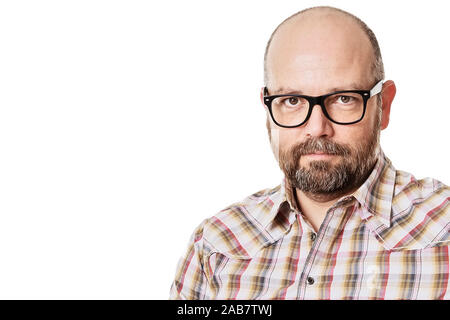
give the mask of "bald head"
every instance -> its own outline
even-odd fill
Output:
[[[350,13],[331,7],[314,7],[299,12],[286,19],[276,28],[268,42],[264,58],[264,78],[266,86],[280,73],[293,72],[310,72],[312,76],[320,76],[317,70],[327,68],[336,72],[342,72],[343,77],[349,68],[355,68],[358,63],[364,70],[368,82],[384,79],[384,70],[380,50],[375,36],[365,23]]]

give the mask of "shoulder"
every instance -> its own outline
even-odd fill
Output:
[[[261,211],[272,209],[273,202],[271,198],[280,191],[280,186],[269,189],[264,189],[250,195],[238,202],[232,204],[226,207],[209,219],[211,224],[216,224],[216,222],[234,230],[237,229],[250,220],[258,220]]]
[[[396,246],[411,246],[420,248],[445,245],[448,245],[450,240],[449,232],[450,220],[450,188],[446,185],[438,180],[431,178],[416,179],[412,174],[403,171],[397,170],[392,206],[391,221],[395,230],[403,235]]]
[[[226,207],[214,215],[204,220],[194,233],[197,240],[201,239],[203,248],[203,254],[205,255],[217,252],[230,256],[245,258],[250,256],[252,251],[268,242],[269,238],[265,232],[264,227],[264,223],[260,220],[261,214],[265,215],[269,215],[274,203],[272,198],[280,193],[280,185],[274,188],[269,188],[261,190],[250,195],[241,200]]]
[[[421,204],[425,204],[429,206],[439,205],[443,203],[448,205],[450,198],[450,187],[438,180],[431,178],[416,179],[413,175],[405,171],[397,170],[396,173],[395,185],[393,199],[393,208],[397,212],[407,210],[409,207]]]

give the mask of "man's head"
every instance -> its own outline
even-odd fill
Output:
[[[265,82],[268,95],[285,94],[300,94],[310,96],[319,96],[342,90],[370,90],[376,83],[384,78],[383,64],[377,41],[373,33],[361,20],[346,12],[331,7],[317,7],[302,11],[288,18],[274,31],[267,45],[265,57]],[[395,95],[395,85],[391,80],[383,84],[383,93],[368,99],[365,116],[360,122],[348,125],[337,124],[330,121],[323,113],[320,106],[314,106],[307,122],[296,128],[285,128],[277,126],[268,115],[267,125],[273,149],[283,171],[293,186],[317,198],[332,198],[351,190],[360,185],[367,177],[376,160],[380,129],[386,128],[389,122],[390,105]],[[264,90],[260,96],[263,101]]]

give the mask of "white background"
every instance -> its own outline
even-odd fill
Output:
[[[369,25],[378,37],[384,59],[387,78],[396,81],[398,91],[392,109],[390,127],[382,133],[382,147],[397,168],[414,173],[419,178],[430,176],[450,184],[450,172],[448,168],[450,101],[448,32],[450,28],[447,1],[192,1],[18,1],[0,1],[0,299],[167,299],[177,263],[193,230],[200,222],[228,205],[264,188],[276,186],[280,181],[281,174],[270,150],[265,125],[265,114],[259,100],[259,90],[263,83],[263,55],[266,43],[273,29],[288,16],[304,8],[320,4],[335,5],[357,15]]]

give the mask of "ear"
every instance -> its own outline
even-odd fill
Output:
[[[381,126],[381,130],[383,130],[388,127],[391,107],[391,105],[394,99],[396,92],[396,88],[395,84],[392,80],[388,80],[383,84],[382,91],[381,96],[382,94],[382,107]]]
[[[260,91],[260,99],[262,104],[265,109],[266,107],[266,106],[264,102],[264,99],[265,87],[262,87]]]

